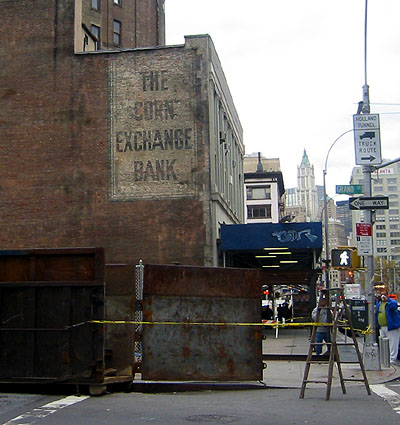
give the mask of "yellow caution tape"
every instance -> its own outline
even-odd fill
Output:
[[[326,326],[332,327],[334,323],[316,322],[283,323],[274,321],[268,322],[247,323],[231,322],[184,322],[162,321],[137,321],[115,320],[93,320],[87,323],[104,324],[122,324],[145,325],[151,325],[194,326],[218,326],[222,327],[227,326],[259,326],[277,328],[294,327],[317,326]],[[373,333],[370,326],[365,330],[353,328],[354,331],[364,334],[369,334]],[[345,325],[346,322],[341,321],[339,326],[344,329],[350,329],[350,327]]]
[[[123,324],[146,325],[165,325],[204,326],[267,326],[277,328],[277,327],[318,326],[333,326],[333,323],[314,322],[292,323],[287,323],[275,322],[265,323],[261,322],[253,323],[225,322],[183,322],[161,321],[135,321],[113,320],[93,320],[89,323],[104,324]]]

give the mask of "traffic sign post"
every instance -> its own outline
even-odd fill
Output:
[[[368,255],[373,255],[372,244],[372,223],[356,223],[356,232],[357,250],[358,254],[363,256]]]
[[[369,197],[365,196],[363,197],[359,197],[349,198],[349,208],[352,210],[366,210],[385,209],[389,209],[389,198],[385,196],[381,196]]]
[[[382,163],[380,135],[379,114],[358,114],[353,116],[354,139],[355,143],[355,161],[356,165],[378,165]]]

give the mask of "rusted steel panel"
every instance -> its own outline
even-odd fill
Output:
[[[178,266],[144,265],[144,299],[143,303],[144,321],[149,321],[155,324],[143,326],[143,347],[142,378],[148,380],[165,380],[240,381],[262,380],[262,367],[261,326],[255,325],[261,322],[261,283],[258,272],[245,270]],[[163,324],[159,322],[171,322],[175,324]]]
[[[121,264],[107,264],[105,269],[106,273],[106,320],[115,321],[133,321],[135,318],[135,267],[131,265]],[[130,376],[133,380],[134,358],[133,348],[134,346],[134,327],[131,323],[123,324],[113,324],[105,324],[106,371],[112,369],[114,375],[121,376]]]
[[[102,249],[92,248],[81,249],[10,251],[0,251],[0,272],[2,279],[0,285],[0,380],[4,382],[27,380],[52,381],[74,379],[91,380],[95,382],[102,381],[104,377],[104,338],[102,325],[92,324],[91,320],[104,320],[104,253]],[[48,285],[42,285],[46,279],[55,279],[48,281]],[[57,279],[62,279],[61,285],[57,285]]]
[[[191,296],[206,297],[256,298],[260,298],[261,271],[256,269],[243,269],[204,267],[164,265],[145,265],[144,274],[144,295],[160,295],[177,296],[190,294]]]
[[[71,249],[48,249],[14,250],[0,251],[0,282],[56,281],[68,281],[72,282],[77,281],[104,281],[104,250],[101,248],[75,248]]]

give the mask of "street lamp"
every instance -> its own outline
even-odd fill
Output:
[[[326,288],[329,289],[329,268],[330,262],[329,247],[328,224],[328,214],[327,201],[326,182],[326,178],[328,161],[329,155],[331,150],[338,140],[348,133],[353,131],[353,129],[349,129],[336,138],[330,147],[326,155],[325,164],[323,172],[323,180],[324,200],[323,198],[324,204],[324,227],[325,239],[324,237],[325,243],[325,278]]]

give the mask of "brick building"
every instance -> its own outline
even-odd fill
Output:
[[[217,241],[220,223],[239,223],[244,221],[242,129],[216,52],[209,36],[189,36],[181,46],[163,46],[163,1],[150,0],[134,1],[101,0],[98,12],[88,0],[0,0],[0,128],[1,160],[0,249],[51,247],[104,246],[108,262],[136,262],[140,257],[146,262],[218,265]],[[118,47],[110,28],[115,19],[121,22]],[[101,27],[99,37],[90,29],[93,24]],[[136,6],[134,18],[128,6]]]

